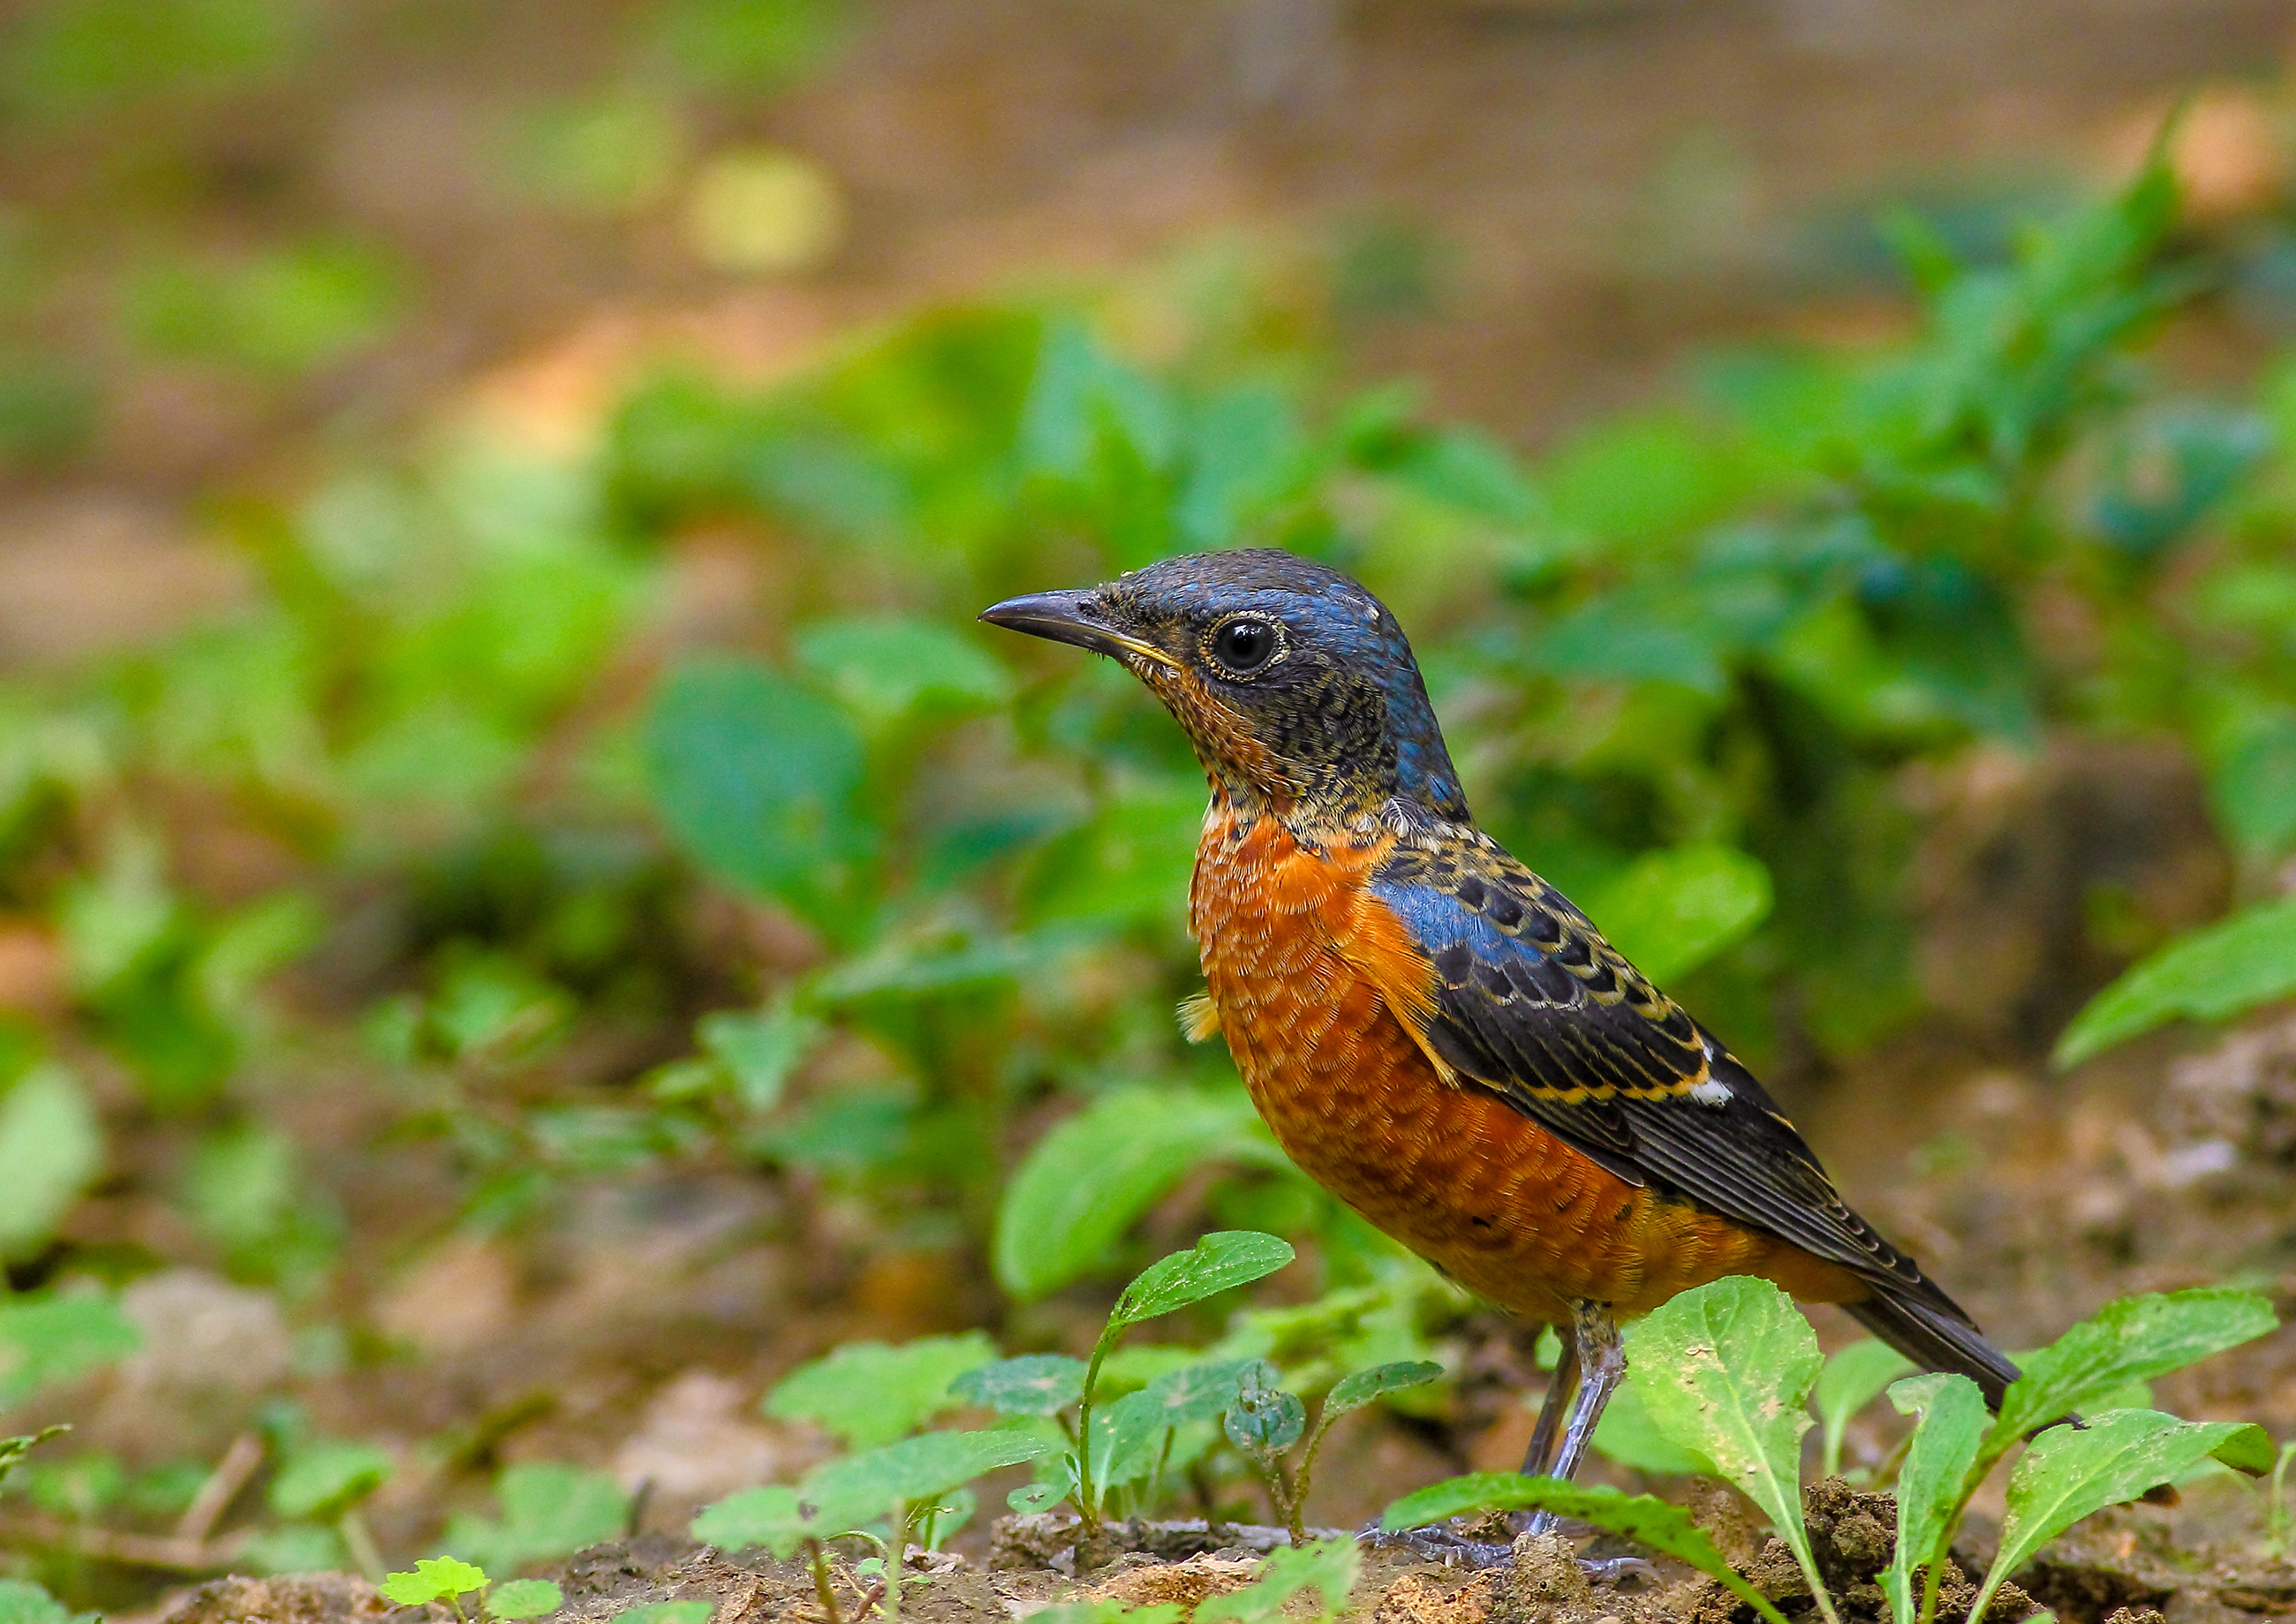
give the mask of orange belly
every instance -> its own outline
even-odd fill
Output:
[[[1852,1275],[1763,1234],[1627,1182],[1487,1093],[1445,1081],[1378,989],[1357,972],[1337,947],[1355,925],[1359,889],[1386,843],[1306,850],[1272,817],[1238,828],[1216,808],[1207,824],[1191,892],[1192,919],[1213,1005],[1249,1092],[1283,1150],[1305,1171],[1375,1226],[1478,1294],[1536,1319],[1567,1321],[1571,1301],[1592,1299],[1631,1316],[1691,1286],[1729,1274],[1762,1275],[1805,1300],[1856,1300],[1866,1290]]]

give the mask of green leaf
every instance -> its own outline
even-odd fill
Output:
[[[378,1587],[384,1597],[400,1605],[421,1605],[434,1600],[448,1599],[484,1587],[488,1581],[487,1573],[479,1566],[450,1557],[419,1559],[413,1571],[389,1574]]]
[[[1800,1443],[1812,1422],[1804,1407],[1823,1362],[1815,1335],[1787,1294],[1765,1280],[1731,1275],[1681,1293],[1629,1329],[1628,1358],[1649,1376],[1644,1398],[1660,1429],[1671,1441],[1703,1456],[1763,1510],[1800,1564],[1830,1624],[1839,1621],[1811,1553],[1800,1498]]]
[[[1439,1380],[1444,1374],[1442,1366],[1431,1361],[1396,1361],[1353,1373],[1336,1383],[1325,1397],[1318,1421],[1327,1421],[1354,1411],[1386,1395]]]
[[[541,1579],[513,1579],[494,1587],[484,1600],[487,1615],[498,1619],[514,1620],[542,1617],[558,1611],[564,1603],[563,1593],[556,1583]]]
[[[1648,1495],[1629,1496],[1607,1485],[1583,1485],[1510,1472],[1481,1472],[1447,1480],[1399,1498],[1382,1513],[1380,1526],[1390,1531],[1438,1524],[1450,1518],[1490,1510],[1544,1510],[1593,1524],[1681,1561],[1725,1586],[1774,1624],[1784,1624],[1779,1611],[1735,1571],[1686,1510]]]
[[[1125,1289],[1110,1317],[1111,1329],[1137,1324],[1270,1275],[1294,1260],[1294,1248],[1277,1237],[1250,1230],[1207,1233],[1188,1252],[1169,1255],[1142,1273]]]
[[[1849,1421],[1894,1382],[1915,1368],[1911,1360],[1877,1340],[1869,1338],[1849,1344],[1828,1357],[1812,1392],[1824,1433],[1823,1473],[1828,1477],[1839,1474],[1843,1434]]]
[[[716,1611],[716,1603],[703,1600],[676,1600],[644,1603],[623,1610],[612,1615],[608,1624],[709,1624]]]
[[[1592,1439],[1593,1447],[1618,1464],[1661,1476],[1720,1475],[1711,1462],[1668,1438],[1652,1417],[1646,1398],[1647,1381],[1631,1366],[1603,1411]]]
[[[2296,993],[2296,897],[2255,906],[2175,941],[2142,960],[2089,1001],[2062,1034],[2051,1058],[2059,1069],[2069,1068],[2103,1051],[2178,1017],[2213,1021]]]
[[[1361,1553],[1353,1538],[1338,1538],[1299,1547],[1281,1546],[1271,1552],[1257,1579],[1241,1589],[1199,1603],[1194,1616],[1199,1624],[1270,1624],[1303,1616],[1294,1599],[1312,1588],[1319,1603],[1308,1616],[1324,1624],[1338,1619],[1347,1603],[1360,1571]]]
[[[141,1334],[111,1299],[91,1292],[28,1294],[0,1301],[0,1406],[16,1402],[52,1382],[69,1380],[100,1366],[130,1356],[141,1347]]]
[[[768,1485],[739,1491],[698,1513],[691,1526],[691,1538],[732,1553],[760,1545],[784,1561],[793,1554],[807,1538],[823,1538],[842,1530],[825,1529],[816,1519],[808,1516],[796,1489],[783,1485]]]
[[[972,643],[944,625],[898,616],[857,616],[816,622],[802,629],[795,639],[800,663],[854,712],[873,724],[886,722],[922,709],[943,719],[996,709],[1009,701],[1014,685],[1007,669]]]
[[[1900,1381],[1889,1390],[1892,1403],[1901,1413],[1920,1415],[1895,1486],[1899,1522],[1891,1563],[1878,1578],[1898,1624],[1909,1624],[1919,1616],[1913,1588],[1915,1571],[1938,1562],[1956,1530],[1969,1480],[1987,1430],[1988,1414],[1980,1389],[1966,1376],[1942,1373]]]
[[[1682,846],[1644,854],[1617,879],[1587,898],[1588,914],[1617,947],[1648,975],[1662,983],[1683,976],[1746,938],[1770,913],[1775,898],[1769,873],[1758,858],[1730,847],[1710,843]]]
[[[324,1441],[299,1449],[288,1458],[270,1484],[267,1501],[274,1513],[291,1521],[330,1521],[380,1487],[390,1477],[394,1464],[390,1454],[371,1444],[345,1441]]]
[[[858,799],[865,764],[861,742],[836,708],[756,663],[719,660],[690,663],[671,673],[659,689],[645,724],[644,744],[658,805],[673,835],[705,869],[743,889],[778,898],[820,924],[832,920],[851,871],[875,849],[875,831]]]
[[[0,1483],[4,1481],[27,1454],[39,1445],[72,1431],[69,1423],[56,1423],[42,1429],[35,1433],[0,1438]]]
[[[2114,1397],[2130,1383],[2146,1382],[2267,1333],[2278,1324],[2268,1301],[2254,1293],[2216,1288],[2196,1288],[2167,1294],[2150,1294],[2114,1300],[2024,1361],[2022,1375],[2009,1388],[1988,1444],[1988,1454],[1997,1457],[2027,1432]]]
[[[69,1624],[70,1616],[64,1606],[38,1584],[19,1579],[0,1579],[0,1624]]]
[[[496,1573],[509,1573],[529,1563],[555,1559],[624,1534],[628,1518],[628,1497],[611,1474],[554,1462],[523,1462],[504,1468],[495,1484],[503,1515],[494,1521],[463,1513],[450,1519],[441,1543],[448,1549]]]
[[[2104,1506],[2132,1500],[2196,1467],[2242,1428],[2243,1423],[2189,1423],[2152,1410],[2121,1410],[2090,1417],[2084,1427],[2054,1426],[2034,1439],[2011,1475],[1999,1551],[1968,1617],[1980,1619],[1997,1589],[2046,1545],[2080,1520]]]
[[[1307,1423],[1304,1404],[1295,1394],[1249,1382],[1242,1388],[1224,1415],[1224,1429],[1230,1441],[1247,1456],[1258,1458],[1271,1457],[1287,1449],[1301,1437]]]
[[[1084,1361],[1059,1354],[1033,1354],[993,1362],[959,1374],[950,1384],[950,1392],[962,1401],[1010,1415],[1051,1415],[1080,1401],[1087,1367]]]
[[[766,1396],[764,1412],[778,1418],[815,1422],[853,1448],[865,1448],[891,1441],[916,1431],[960,1401],[951,1390],[955,1379],[996,1358],[996,1347],[983,1333],[925,1337],[897,1347],[873,1341],[849,1343],[791,1372]]]
[[[800,1485],[800,1499],[816,1505],[823,1523],[847,1528],[889,1513],[898,1506],[919,1504],[961,1486],[990,1471],[1035,1459],[1055,1447],[1048,1438],[1018,1430],[992,1429],[978,1431],[927,1433],[817,1467]]]
[[[724,1067],[734,1084],[734,1096],[744,1110],[759,1114],[770,1111],[780,1101],[788,1077],[816,1045],[825,1029],[824,1023],[783,1004],[756,1012],[721,1012],[703,1017],[694,1029],[701,1046]]]
[[[1112,1597],[1092,1601],[1054,1603],[1027,1614],[1032,1624],[1178,1624],[1183,1613],[1177,1603],[1160,1603],[1136,1608]]]
[[[1175,1185],[1211,1161],[1227,1159],[1271,1169],[1287,1166],[1241,1088],[1216,1093],[1141,1087],[1118,1089],[1057,1124],[1034,1144],[1004,1189],[997,1220],[995,1260],[998,1282],[1016,1298],[1029,1301],[1066,1284],[1102,1261],[1128,1228]]]
[[[73,1074],[59,1066],[41,1065],[28,1070],[0,1099],[0,1257],[14,1257],[44,1244],[102,1165],[103,1145],[101,1124],[83,1087]]]

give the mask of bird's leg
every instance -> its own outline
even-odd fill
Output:
[[[1582,1300],[1573,1305],[1574,1343],[1580,1369],[1580,1382],[1551,1475],[1567,1481],[1574,1478],[1609,1398],[1626,1371],[1623,1341],[1606,1305]],[[1526,1531],[1536,1535],[1553,1532],[1559,1519],[1554,1513],[1543,1511],[1535,1513]]]
[[[1579,1374],[1576,1337],[1569,1327],[1556,1326],[1562,1353],[1551,1375],[1521,1472],[1527,1477],[1541,1475],[1553,1452],[1567,1401]]]

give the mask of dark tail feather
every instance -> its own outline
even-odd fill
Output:
[[[2021,1374],[2016,1366],[1969,1322],[1931,1304],[1877,1292],[1864,1302],[1842,1305],[1849,1313],[1882,1340],[1927,1370],[1963,1374],[1978,1382],[1988,1407],[1997,1411],[2008,1385]]]

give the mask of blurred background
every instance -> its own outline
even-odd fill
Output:
[[[75,1604],[133,1608],[201,1572],[404,1563],[446,1543],[501,1572],[804,1469],[836,1432],[759,1396],[833,1345],[984,1331],[1006,1352],[1086,1348],[1122,1280],[1210,1226],[1282,1233],[1306,1259],[1261,1299],[1261,1351],[1311,1300],[1355,1350],[1433,1351],[1452,1382],[1337,1434],[1310,1518],[1349,1522],[1423,1480],[1520,1456],[1529,1333],[1455,1298],[1282,1165],[1218,1049],[1185,1046],[1172,1009],[1198,982],[1181,911],[1202,788],[1176,731],[1122,671],[975,627],[980,606],[1203,546],[1286,545],[1357,572],[1411,627],[1479,815],[1756,1065],[1866,1210],[2012,1346],[2037,1343],[2113,1293],[2226,1279],[2296,1298],[2296,1025],[2270,1004],[2295,988],[2296,509],[2296,15],[2256,0],[12,0],[0,21],[0,1431],[70,1422],[0,1485],[0,1548]],[[2279,1337],[2178,1381],[2185,1410],[2296,1424],[2296,1344]],[[2130,964],[2198,940],[2145,990],[2066,1026]]]

